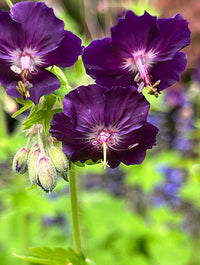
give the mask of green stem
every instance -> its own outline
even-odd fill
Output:
[[[24,254],[26,255],[30,254],[28,252],[30,237],[30,214],[28,213],[27,212],[24,216]],[[29,261],[24,261],[24,265],[28,265],[30,264]]]
[[[31,141],[35,132],[34,128],[35,130],[35,125],[34,125],[31,130],[30,133],[30,134],[27,141],[26,146],[27,149],[29,149]]]
[[[9,0],[5,0],[7,4],[9,7],[10,9],[13,5],[12,2]]]
[[[0,136],[5,137],[9,136],[8,135],[7,126],[5,114],[3,108],[2,100],[0,98],[0,125],[1,131]]]
[[[78,209],[77,194],[76,181],[75,166],[72,162],[70,173],[69,175],[70,191],[71,203],[72,217],[73,227],[73,231],[75,250],[77,253],[81,253],[81,246],[80,233],[79,226]]]
[[[41,133],[42,135],[41,128],[38,128],[38,139],[40,150],[42,155],[45,156],[46,154],[43,143],[42,137]]]
[[[197,259],[197,255],[199,247],[200,241],[200,231],[198,231],[196,238],[195,237],[191,252],[189,259],[187,263],[187,265],[194,265],[198,263],[196,263]]]

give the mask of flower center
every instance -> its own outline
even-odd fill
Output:
[[[21,70],[23,71],[24,69],[28,69],[31,73],[31,68],[30,70],[32,60],[30,55],[26,54],[24,55],[22,55],[20,59],[21,65]]]
[[[16,88],[20,93],[20,94],[26,98],[30,98],[30,94],[28,90],[32,87],[33,87],[32,83],[29,82],[29,81],[32,77],[33,74],[37,74],[37,70],[33,65],[33,61],[32,57],[29,53],[25,52],[18,54],[18,58],[17,64],[21,66],[19,67],[15,64],[10,67],[10,68],[16,75],[21,77],[22,81],[18,81],[18,86],[16,86]]]
[[[102,129],[97,133],[97,137],[95,138],[91,138],[90,142],[91,142],[92,145],[97,147],[97,149],[101,150],[103,154],[102,167],[103,165],[104,169],[108,166],[107,157],[107,152],[110,148],[111,149],[115,151],[126,151],[131,149],[139,145],[139,143],[132,144],[130,145],[126,148],[121,149],[117,147],[116,146],[118,141],[116,133],[112,131],[110,131],[106,129]]]
[[[149,69],[146,61],[146,57],[142,54],[136,54],[134,57],[134,62],[139,72],[138,73],[135,77],[134,81],[137,82],[141,80],[142,80],[139,84],[138,88],[138,92],[141,92],[145,87],[148,91],[148,93],[153,95],[156,97],[158,97],[157,87],[161,81],[159,80],[155,83],[152,85],[150,78]]]
[[[101,130],[98,134],[96,138],[92,138],[91,140],[91,144],[95,146],[99,149],[102,149],[103,148],[103,144],[105,143],[110,147],[111,147],[117,143],[117,141],[116,136],[114,132],[111,132],[105,129],[104,129],[102,130]]]
[[[99,149],[103,151],[103,156],[102,165],[104,168],[105,169],[107,165],[108,167],[107,158],[107,151],[108,147],[111,147],[117,143],[117,141],[116,136],[114,132],[111,132],[105,129],[102,129],[98,134],[96,138],[92,138],[91,140],[91,144],[95,146]]]
[[[151,87],[151,83],[149,74],[148,67],[145,60],[145,56],[143,55],[137,55],[134,57],[134,61],[140,74],[141,79],[142,78],[146,85],[150,85]]]

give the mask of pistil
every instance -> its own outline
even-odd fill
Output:
[[[28,80],[32,79],[32,75],[31,75],[34,70],[34,67],[30,64],[32,64],[32,60],[30,55],[29,54],[25,54],[20,57],[21,70],[18,66],[14,65],[13,64],[10,68],[16,75],[20,75],[20,76],[22,79],[22,81],[18,81],[18,86],[16,86],[16,88],[20,94],[26,98],[30,98],[30,94],[28,90],[33,86]]]
[[[136,147],[140,144],[138,143],[136,143],[132,144],[125,148],[120,148],[120,146],[116,146],[117,144],[117,138],[116,133],[105,128],[101,130],[99,130],[97,136],[95,137],[90,139],[90,143],[102,152],[103,158],[101,162],[104,169],[107,167],[109,167],[107,159],[107,156],[109,149],[116,151],[126,151]]]
[[[30,55],[26,54],[24,55],[22,55],[20,59],[21,64],[21,68],[22,72],[24,69],[28,69],[30,71],[31,64],[32,60]]]
[[[107,160],[107,145],[105,141],[103,143],[103,156],[102,165],[105,170],[107,166],[108,168],[109,166]]]
[[[158,97],[157,85],[158,86],[160,82],[160,80],[157,81],[152,85],[150,78],[148,66],[145,59],[145,56],[141,54],[134,56],[134,60],[135,64],[136,65],[139,72],[136,75],[134,81],[137,82],[140,80],[138,79],[142,79],[138,87],[138,91],[139,93],[142,92],[143,88],[147,89],[149,94],[153,95],[156,97]]]

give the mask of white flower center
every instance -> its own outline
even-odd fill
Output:
[[[138,92],[142,91],[144,87],[150,92],[148,93],[155,95],[157,98],[158,94],[156,87],[160,83],[160,79],[154,84],[152,84],[149,71],[153,64],[153,58],[157,55],[150,51],[146,53],[144,50],[140,50],[132,54],[133,58],[126,58],[123,65],[123,69],[128,69],[130,72],[135,74],[134,80],[138,85]]]
[[[127,147],[128,148],[121,149],[117,147],[117,142],[119,145],[120,140],[119,138],[120,136],[116,134],[117,133],[113,131],[105,128],[101,130],[98,130],[96,136],[94,137],[89,137],[90,139],[90,143],[98,149],[102,151],[103,155],[102,165],[105,169],[107,165],[108,167],[107,156],[107,152],[110,148],[111,149],[115,151],[126,151],[131,149],[139,145],[139,143],[132,144]]]
[[[38,73],[36,66],[42,65],[42,61],[41,57],[36,55],[36,51],[32,49],[26,48],[24,48],[23,52],[19,49],[13,50],[15,51],[10,52],[11,61],[11,65],[10,68],[15,75],[20,76],[22,80],[18,82],[18,86],[16,86],[16,88],[20,93],[21,95],[27,97],[25,98],[30,98],[30,94],[28,90],[29,89],[33,86],[30,80],[32,77],[32,75],[34,75]]]

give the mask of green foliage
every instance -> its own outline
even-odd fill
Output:
[[[23,98],[19,98],[18,100],[17,98],[17,102],[20,104],[25,105],[22,107],[12,115],[12,118],[14,118],[21,114],[25,111],[27,110],[35,104],[30,100],[25,101]]]
[[[0,161],[10,161],[13,157],[20,147],[24,146],[25,144],[24,136],[22,136],[21,132],[21,128],[19,128],[17,127],[12,134],[5,136],[0,136]]]
[[[101,166],[100,162],[101,164],[101,162],[99,159],[97,162],[93,162],[90,158],[90,160],[88,160],[84,163],[83,163],[79,161],[75,162],[74,164],[79,167],[85,167],[87,165],[96,165]]]
[[[168,265],[174,262],[178,265],[185,265],[190,256],[192,244],[190,237],[181,230],[182,217],[168,208],[150,208],[148,214],[142,216],[132,212],[128,209],[124,199],[115,198],[104,193],[100,192],[84,193],[81,199],[82,205],[82,221],[84,225],[84,229],[85,235],[84,242],[87,242],[87,246],[86,253],[99,265],[108,263],[114,265],[130,265],[134,264],[149,265],[161,264]]]
[[[56,66],[53,66],[50,70],[53,74],[57,76],[61,83],[61,84],[60,88],[54,91],[54,94],[62,98],[71,91],[71,89],[68,83],[66,76],[60,68]]]
[[[15,256],[23,260],[30,262],[39,264],[52,265],[86,265],[85,257],[81,254],[77,254],[71,249],[70,248],[66,250],[62,248],[56,248],[53,250],[49,248],[45,247],[41,248],[32,248],[30,249],[34,256],[26,256],[15,254]]]
[[[133,4],[131,1],[129,8],[130,9],[138,15],[143,15],[144,11],[146,11],[153,15],[158,15],[159,12],[157,8],[151,5],[150,5],[148,0],[138,0],[137,2],[133,2]]]
[[[192,168],[191,167],[190,176],[189,174],[187,185],[183,186],[181,190],[180,191],[180,196],[185,200],[191,203],[198,209],[200,210],[200,184],[199,177],[200,179],[199,165],[194,164]]]
[[[49,134],[50,124],[54,114],[62,111],[62,109],[60,108],[56,108],[52,109],[56,101],[56,97],[53,95],[48,95],[50,96],[45,96],[41,105],[33,106],[31,110],[30,114],[26,120],[23,124],[24,125],[24,129],[28,129],[34,125],[42,123],[46,134],[48,135]]]

